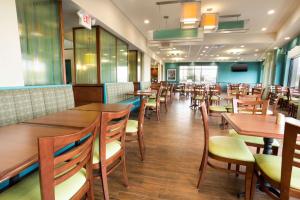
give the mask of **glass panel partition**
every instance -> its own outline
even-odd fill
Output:
[[[129,81],[133,82],[137,81],[137,68],[138,66],[137,65],[138,63],[137,58],[138,60],[137,55],[138,57],[137,52],[138,51],[133,50],[128,52],[128,60],[129,64],[128,62],[129,70]]]
[[[117,82],[117,71],[116,52],[116,38],[112,35],[106,31],[102,30],[101,29],[100,37],[101,57],[101,82],[104,83],[113,82]]]
[[[97,84],[97,62],[96,41],[96,28],[92,28],[92,30],[84,29],[75,29],[74,47],[75,53],[75,59],[76,59],[75,63],[76,73],[76,83],[79,84]]]
[[[19,27],[20,40],[22,57],[22,61],[25,85],[35,85],[58,84],[62,84],[62,68],[61,45],[60,24],[59,9],[60,3],[59,1],[45,0],[40,1],[32,0],[16,0],[16,5]]]
[[[127,82],[128,80],[128,51],[127,44],[120,40],[117,40],[117,82]]]

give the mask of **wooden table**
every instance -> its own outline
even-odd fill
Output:
[[[59,112],[40,117],[35,119],[29,120],[23,122],[21,123],[32,124],[36,124],[52,126],[68,127],[77,128],[84,128],[90,125],[96,118],[99,114],[99,112],[94,111],[74,110],[67,110],[65,111]]]
[[[278,139],[282,139],[284,136],[284,124],[277,124],[275,123],[276,119],[276,116],[268,115],[253,115],[238,113],[222,113],[222,115],[227,122],[240,134],[244,135],[253,136],[263,137],[264,139],[264,154],[271,154],[272,152],[272,145],[274,138]]]
[[[90,104],[89,104],[73,108],[72,110],[87,111],[105,112],[117,112],[122,111],[128,108],[128,105],[126,104],[108,104],[96,103],[92,103]]]
[[[143,91],[140,90],[136,91],[127,93],[127,95],[139,96],[140,97],[140,101],[141,103],[144,96],[148,97],[152,95],[154,93],[150,91]]]
[[[27,124],[17,124],[8,126],[0,127],[0,181],[8,179],[18,174],[23,170],[38,161],[38,153],[37,138],[43,136],[53,136],[70,134],[79,130],[76,129],[57,127],[39,126]]]

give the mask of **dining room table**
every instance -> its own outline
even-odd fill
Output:
[[[79,130],[75,128],[65,127],[43,126],[39,126],[32,124],[15,124],[12,125],[0,127],[0,150],[1,154],[0,159],[0,182],[7,180],[17,175],[24,170],[38,161],[38,153],[37,138],[45,136],[52,136],[65,135],[74,133]]]
[[[280,123],[276,123],[276,116],[270,115],[252,115],[241,113],[221,113],[222,117],[230,124],[232,128],[240,134],[243,135],[262,137],[264,138],[264,148],[263,153],[266,154],[272,154],[272,146],[274,139],[283,139],[284,135],[284,121]]]
[[[128,108],[128,104],[111,104],[95,103],[92,103],[88,104],[72,108],[72,110],[85,111],[93,111],[102,113],[103,112],[119,112],[124,110]]]
[[[136,96],[140,97],[140,102],[142,102],[142,100],[144,97],[148,97],[152,96],[155,92],[152,90],[137,90],[137,91],[125,93],[128,95]]]
[[[95,111],[76,110],[72,109],[74,110],[67,110],[59,112],[54,113],[36,118],[28,120],[23,121],[22,123],[27,124],[45,125],[49,126],[70,127],[80,129],[88,127],[91,123],[93,123],[97,116],[99,116],[99,112]]]

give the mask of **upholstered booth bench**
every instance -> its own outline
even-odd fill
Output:
[[[127,82],[125,83],[105,83],[104,86],[104,97],[103,101],[105,104],[112,103],[116,103],[129,104],[133,105],[132,110],[136,110],[139,108],[140,104],[140,99],[139,97],[135,97],[131,95],[128,95],[128,93],[134,92],[134,84],[131,82]]]
[[[139,89],[141,90],[145,90],[150,88],[151,86],[151,82],[140,82],[140,86]]]
[[[23,121],[33,119],[42,116],[50,114],[56,112],[63,111],[74,107],[74,101],[73,90],[71,85],[53,85],[49,86],[39,86],[17,87],[4,87],[0,88],[0,126],[4,126],[19,123]],[[22,171],[18,176],[20,178],[37,169],[39,164],[37,163]],[[9,181],[0,182],[0,190],[6,187],[10,184]]]

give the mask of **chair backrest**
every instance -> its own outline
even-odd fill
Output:
[[[300,134],[300,121],[292,118],[286,118],[283,146],[282,155],[282,167],[281,172],[280,193],[280,199],[285,200],[285,199],[289,199],[290,191],[290,185],[293,168],[300,168],[300,145],[297,141],[297,138]],[[297,192],[300,193],[300,191]]]
[[[267,113],[268,106],[269,104],[269,100],[251,101],[246,101],[238,99],[233,99],[233,113],[242,113],[257,114],[261,114],[266,115]]]
[[[147,100],[144,98],[141,103],[139,111],[138,120],[138,130],[141,131],[143,130],[145,112],[146,104]]]
[[[83,185],[75,195],[78,199],[86,194],[90,190],[92,193],[93,179],[92,163],[93,153],[93,146],[96,135],[98,132],[100,123],[100,119],[99,117],[88,127],[80,131],[67,135],[44,137],[38,138],[38,145],[40,168],[40,179],[41,195],[43,200],[51,200],[55,199],[55,186],[65,181],[80,171],[85,167],[86,180]],[[78,145],[74,148],[62,154],[55,156],[55,151],[56,153],[59,149],[78,141],[80,141]]]
[[[236,99],[238,99],[246,101],[258,101],[262,99],[262,95],[260,94],[249,95],[245,95],[237,93],[236,95]]]
[[[156,96],[156,107],[158,108],[160,105],[160,97],[162,96],[163,88],[164,90],[163,86],[160,86],[157,91]]]
[[[125,139],[126,127],[131,108],[131,104],[125,110],[118,112],[103,112],[101,117],[100,138],[99,153],[100,151],[100,161],[101,163],[105,163],[107,162],[106,157],[106,144],[107,144],[114,141],[118,141],[121,143],[121,147],[120,151],[113,156],[108,159],[111,160],[115,160],[121,156],[125,153]]]
[[[209,133],[208,116],[206,104],[205,102],[202,102],[200,106],[200,108],[202,119],[204,130],[204,147],[203,154],[204,154],[206,158],[208,154],[209,142],[209,137],[210,137]]]
[[[273,107],[272,108],[273,115],[276,115],[278,111],[277,110],[278,103],[280,98],[279,94],[278,94],[274,92],[269,92],[267,99],[269,100],[269,105]]]

